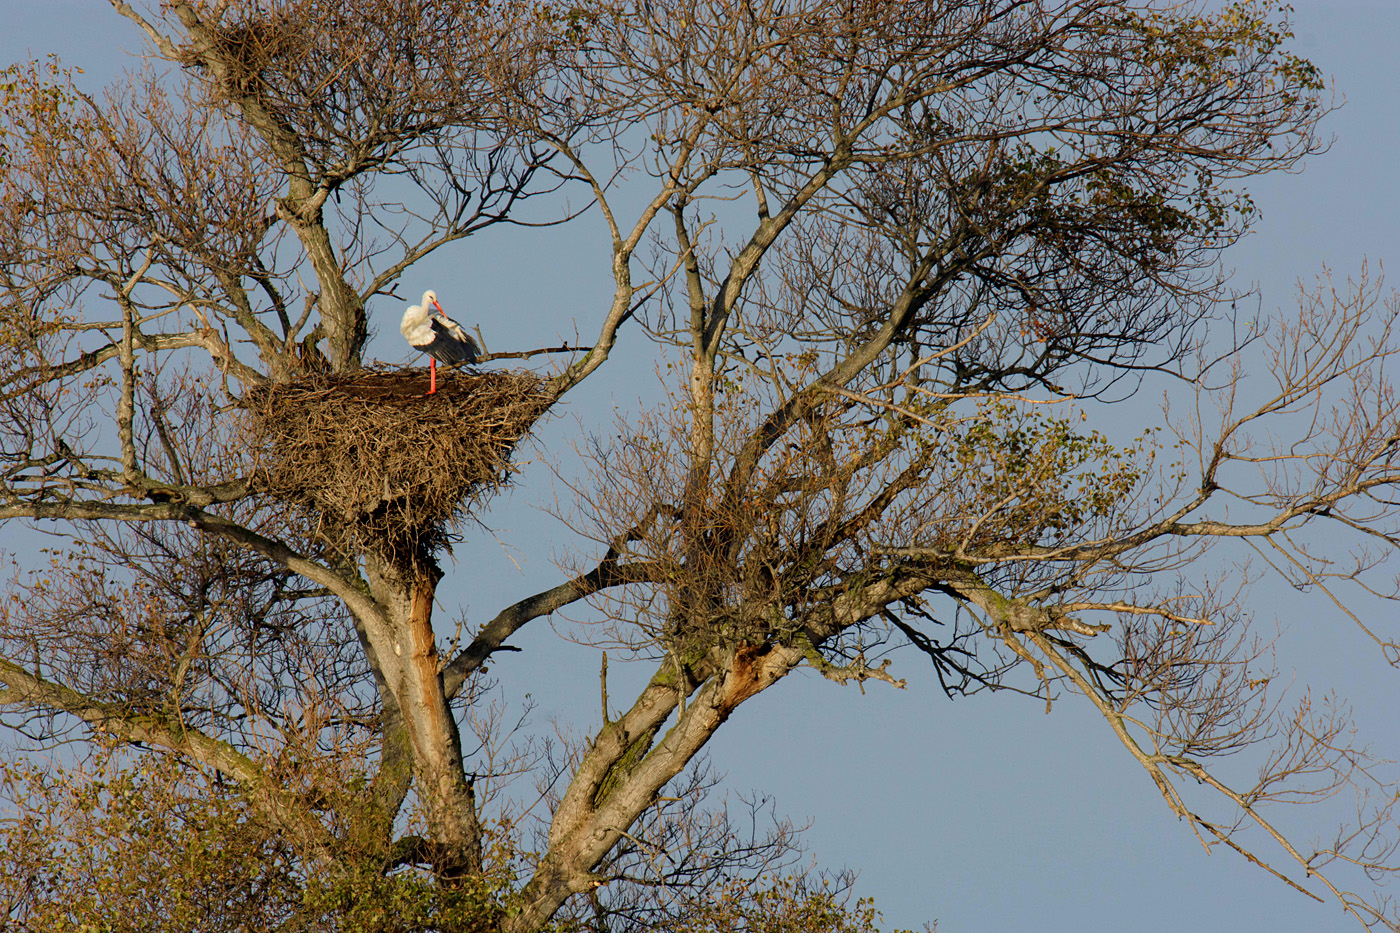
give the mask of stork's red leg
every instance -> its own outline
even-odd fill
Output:
[[[426,394],[430,395],[436,393],[436,382],[435,378],[436,372],[436,358],[430,358],[430,390]]]

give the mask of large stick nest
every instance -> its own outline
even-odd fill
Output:
[[[243,403],[251,414],[249,444],[258,459],[259,492],[312,512],[325,535],[345,545],[374,549],[393,557],[414,560],[447,544],[450,530],[472,501],[501,487],[509,480],[511,451],[550,405],[540,379],[531,373],[441,372],[437,394],[427,396],[427,370],[361,371],[261,386],[247,393]]]

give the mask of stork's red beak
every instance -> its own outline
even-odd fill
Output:
[[[433,303],[439,314],[446,314],[441,307],[440,303],[435,299],[434,299]]]

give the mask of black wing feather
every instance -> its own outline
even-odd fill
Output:
[[[431,321],[433,340],[426,346],[417,348],[432,356],[439,361],[449,365],[458,364],[472,365],[476,363],[480,350],[474,339],[457,326],[451,322],[444,322],[435,317]]]

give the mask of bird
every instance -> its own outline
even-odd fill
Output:
[[[401,332],[413,348],[430,356],[430,388],[426,395],[436,393],[436,364],[439,360],[448,365],[475,365],[481,350],[472,337],[458,324],[446,316],[433,289],[424,292],[420,305],[409,306],[402,319]]]

